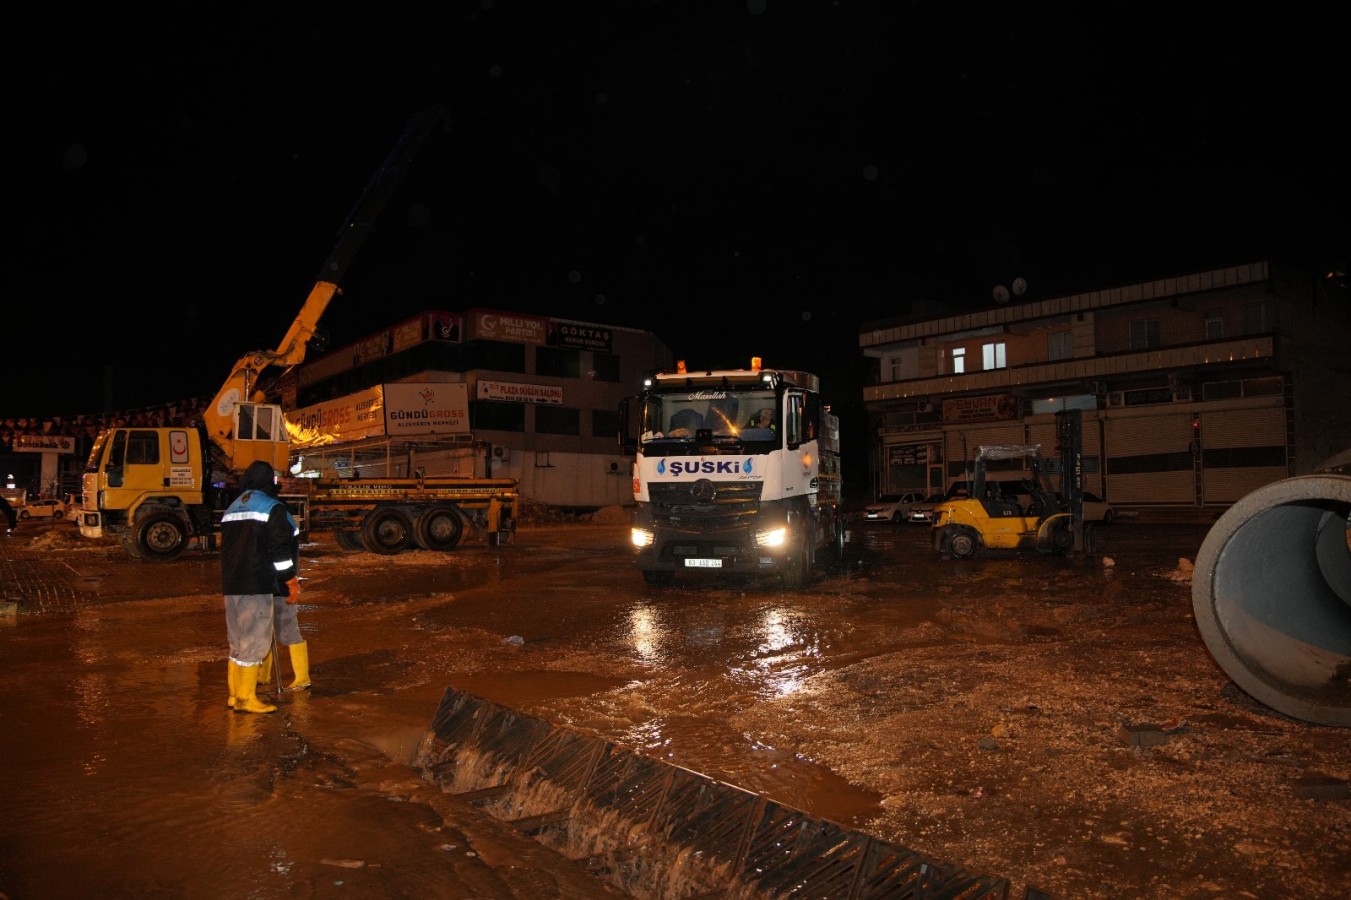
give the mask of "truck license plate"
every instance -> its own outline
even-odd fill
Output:
[[[684,562],[686,567],[711,568],[722,568],[722,559],[698,558],[686,558]]]

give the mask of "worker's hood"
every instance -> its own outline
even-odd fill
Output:
[[[265,461],[259,460],[250,464],[242,475],[240,482],[241,491],[259,490],[275,497],[277,491],[277,476],[271,465]]]

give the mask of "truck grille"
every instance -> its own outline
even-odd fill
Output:
[[[758,514],[762,482],[732,482],[718,483],[703,479],[688,483],[664,483],[648,484],[654,520],[676,528],[693,528],[705,532],[730,529],[754,518]]]

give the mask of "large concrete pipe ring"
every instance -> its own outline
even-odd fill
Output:
[[[1202,543],[1193,572],[1193,606],[1198,629],[1209,651],[1226,674],[1247,694],[1285,715],[1318,724],[1351,727],[1351,531],[1351,476],[1340,474],[1308,474],[1275,482],[1246,495],[1219,518]]]

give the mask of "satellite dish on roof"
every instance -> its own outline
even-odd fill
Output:
[[[1004,304],[1009,300],[1010,296],[1009,290],[1004,285],[996,285],[993,290],[993,299],[998,304]]]
[[[1025,279],[1021,277],[1016,277],[1012,283],[1012,293],[1016,296],[1021,296],[1026,293],[1027,283]]]

